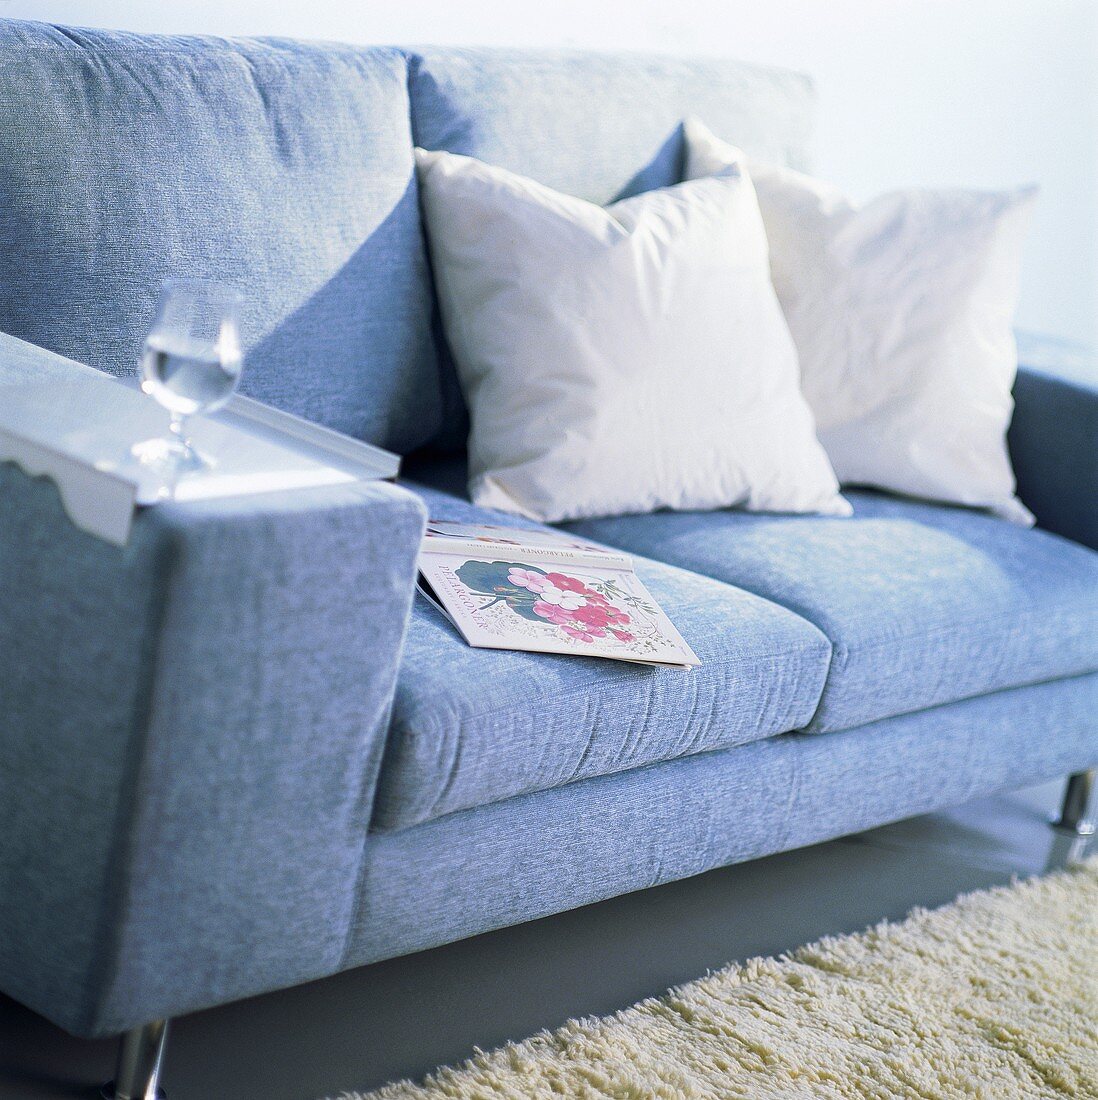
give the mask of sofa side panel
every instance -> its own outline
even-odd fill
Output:
[[[146,524],[126,548],[115,547],[75,528],[64,514],[56,488],[45,479],[32,479],[11,464],[0,465],[0,755],[0,989],[70,1028],[88,1013],[102,971],[99,947],[109,912],[114,871],[114,843],[135,773],[140,731],[148,711],[151,669],[173,548]]]
[[[116,1033],[143,1022],[311,979],[338,970],[345,948],[412,590],[425,512],[416,497],[379,483],[153,508],[140,513],[124,552],[84,543],[54,506],[36,542],[54,541],[69,551],[42,559],[17,536],[3,534],[5,558],[19,565],[21,613],[3,617],[4,655],[20,654],[20,637],[30,623],[36,649],[24,653],[18,686],[4,688],[4,786],[32,788],[4,804],[5,826],[25,836],[17,851],[2,856],[5,941],[0,985],[69,1030],[92,1036]],[[66,650],[43,675],[42,663],[59,636]],[[48,982],[38,968],[43,958],[54,959]],[[34,625],[43,606],[55,621]],[[33,751],[42,742],[51,748],[48,760]]]
[[[1017,480],[1017,494],[1035,516],[1039,526],[1098,550],[1098,382],[1088,384],[1081,378],[1074,379],[1023,367],[1019,371],[1014,390],[1015,411],[1007,439]]]

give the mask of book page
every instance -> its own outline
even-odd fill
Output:
[[[632,561],[628,555],[578,538],[566,532],[487,525],[467,524],[430,519],[427,525],[421,554],[460,554],[481,555],[489,553],[500,560],[521,561],[534,552],[549,560],[564,564],[593,564],[605,568],[632,570]]]
[[[564,566],[528,550],[522,561],[488,554],[472,557],[467,554],[423,554],[419,567],[426,583],[469,644],[479,647],[591,656],[684,668],[700,665],[700,661],[634,573],[588,565]]]

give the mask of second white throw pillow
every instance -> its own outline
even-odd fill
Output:
[[[812,415],[799,391],[796,352],[769,280],[766,239],[751,182],[737,172],[639,195],[605,208],[565,195],[508,171],[463,156],[416,150],[419,180],[444,325],[470,410],[470,494],[475,502],[549,522],[659,509],[712,509],[739,504],[751,510],[850,513],[815,433]]]
[[[857,207],[836,188],[789,169],[749,161],[696,120],[685,122],[687,179],[701,179],[738,167],[753,179],[769,240],[773,280],[799,354],[802,389],[815,416],[820,439],[842,483],[868,485],[925,498],[987,508],[1022,524],[1033,518],[1014,496],[1014,478],[1006,446],[1017,357],[1012,325],[1018,290],[1022,244],[1035,189],[1001,193],[915,189],[886,194]]]

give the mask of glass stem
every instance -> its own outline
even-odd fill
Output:
[[[186,416],[174,410],[170,412],[170,422],[169,427],[170,437],[184,448],[189,448],[189,444],[186,437]]]

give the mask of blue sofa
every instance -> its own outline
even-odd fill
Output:
[[[123,1034],[167,1018],[1050,777],[1084,772],[1098,761],[1098,468],[1098,390],[1023,368],[1010,440],[1022,495],[1041,523],[1030,531],[978,512],[852,490],[853,519],[716,512],[615,517],[576,524],[575,531],[636,553],[639,573],[705,663],[693,675],[584,659],[470,649],[412,590],[423,518],[501,520],[465,499],[462,445],[468,419],[437,321],[413,174],[413,144],[476,155],[597,202],[678,181],[681,118],[691,112],[752,153],[804,167],[813,105],[810,82],[796,74],[730,62],[548,52],[362,48],[281,41],[154,37],[0,20],[0,355],[7,371],[40,378],[67,356],[115,374],[131,374],[161,279],[186,273],[221,278],[247,290],[245,393],[406,455],[404,483],[283,493],[143,510],[124,549],[98,541],[67,523],[53,485],[0,466],[0,990],[82,1037]]]

